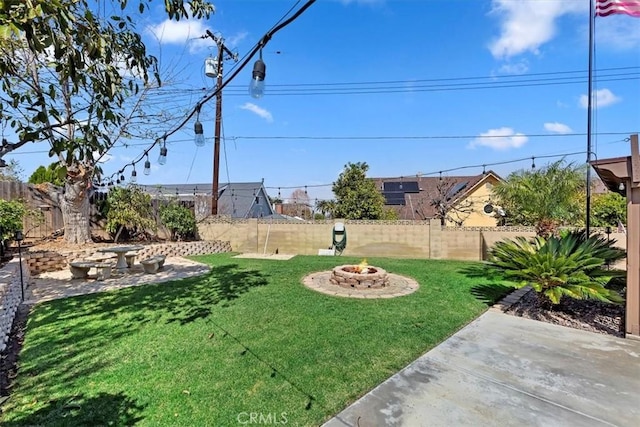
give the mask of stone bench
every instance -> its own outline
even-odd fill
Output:
[[[69,263],[70,270],[72,274],[72,278],[77,279],[87,279],[89,275],[89,270],[96,267],[97,273],[96,279],[108,279],[111,275],[112,266],[110,263],[91,261],[74,261]]]
[[[165,261],[166,255],[156,255],[149,258],[140,261],[140,264],[143,266],[145,273],[153,274],[163,267]]]
[[[133,267],[135,263],[135,259],[137,255],[137,252],[129,252],[124,254],[128,269]]]

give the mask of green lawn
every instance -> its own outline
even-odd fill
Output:
[[[310,272],[327,270],[339,263],[360,262],[354,258],[299,256],[288,261],[234,259],[228,253],[193,258],[213,266],[209,276],[42,303],[32,311],[19,363],[19,373],[10,398],[3,408],[2,425],[138,425],[229,426],[248,421],[251,413],[288,425],[319,425],[372,388],[478,316],[506,288],[478,275],[478,263],[422,260],[369,259],[370,264],[416,279],[421,288],[412,295],[391,299],[367,300],[332,297],[304,288],[300,279]]]

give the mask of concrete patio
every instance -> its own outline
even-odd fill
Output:
[[[163,268],[154,274],[146,274],[142,266],[138,264],[122,273],[114,271],[108,279],[99,280],[92,276],[88,280],[78,279],[73,279],[71,273],[68,269],[45,273],[31,278],[25,292],[25,302],[31,304],[49,300],[74,296],[154,283],[158,283],[201,275],[210,271],[210,266],[180,257],[167,257]]]
[[[324,427],[436,426],[637,426],[640,419],[640,341],[613,337],[559,326],[504,314],[498,310],[492,309],[377,387],[326,423]]]

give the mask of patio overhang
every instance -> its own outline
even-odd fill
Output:
[[[627,281],[625,333],[627,337],[640,339],[640,156],[638,144],[638,134],[630,136],[631,146],[631,156],[602,159],[589,162],[608,189],[627,197]]]

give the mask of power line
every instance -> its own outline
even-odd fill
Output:
[[[491,162],[480,164],[476,164],[466,165],[445,169],[425,173],[409,174],[391,177],[383,177],[386,179],[398,179],[407,178],[413,176],[417,177],[442,175],[444,173],[470,169],[478,169],[482,168],[483,172],[487,167],[518,163],[525,161],[531,161],[535,162],[535,159],[562,158],[586,153],[586,151],[576,151],[572,152],[546,155],[537,155],[496,162]],[[278,191],[285,189],[315,188],[332,186],[333,182],[328,184],[316,184],[308,185],[286,186],[266,186],[265,189],[278,189]],[[622,141],[628,141],[628,137]]]
[[[211,94],[204,96],[176,127],[171,130],[166,132],[152,143],[143,153],[132,162],[126,165],[117,172],[111,175],[109,179],[111,181],[114,177],[122,174],[129,165],[134,166],[148,156],[149,151],[157,145],[162,143],[162,149],[166,151],[166,142],[167,138],[174,134],[184,126],[200,110],[203,105],[218,95],[239,73],[249,62],[271,39],[277,32],[288,25],[296,19],[313,4],[317,0],[306,0],[308,1],[289,18],[277,24],[273,27],[265,34],[251,51],[246,55],[244,60],[240,64],[229,76],[226,81],[219,85]]]
[[[482,137],[477,135],[404,135],[382,136],[283,136],[265,135],[263,136],[223,136],[222,139],[226,141],[247,140],[364,140],[430,140],[445,139],[449,140],[454,139],[473,139]],[[523,135],[529,138],[541,138],[545,137],[554,138],[585,136],[587,133],[569,133],[567,134],[529,134]],[[637,130],[622,132],[602,132],[592,134],[598,136],[614,136],[627,135],[640,132]],[[49,150],[35,150],[31,151],[13,152],[10,155],[42,154],[49,153]],[[128,143],[115,146],[114,148],[124,148],[138,146],[145,146],[149,143]],[[189,142],[193,139],[177,139],[166,142],[170,147],[172,144]],[[504,138],[509,136],[489,135],[481,138]],[[625,140],[615,141],[620,142]]]

